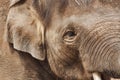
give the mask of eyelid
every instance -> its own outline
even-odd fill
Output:
[[[72,30],[68,30],[67,29],[67,33],[66,31],[63,37],[64,42],[67,44],[73,44],[75,41],[77,37],[77,36],[76,32],[75,35],[71,36],[68,35],[70,34],[66,34],[70,31]],[[75,32],[76,31],[74,31],[74,32]],[[72,32],[73,32],[73,31],[72,31]]]
[[[70,23],[65,26],[60,30],[62,37],[64,37],[64,34],[69,31],[75,31],[76,36],[79,29],[79,26],[81,26],[75,23],[72,22]]]
[[[66,25],[65,25],[62,30],[64,30],[64,32],[69,29],[70,30],[72,30],[74,26],[74,23],[70,23]]]
[[[68,26],[67,28],[64,28],[62,35],[64,36],[65,33],[69,31],[76,31],[72,28],[74,27],[69,26],[71,27]]]
[[[71,32],[72,33],[75,35],[76,35],[76,32],[73,30],[67,30],[64,34],[63,36],[67,36],[67,33]]]

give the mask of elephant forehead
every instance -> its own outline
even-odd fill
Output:
[[[99,10],[95,12],[94,11],[90,13],[85,13],[81,15],[82,14],[74,14],[70,16],[66,16],[62,17],[58,15],[56,15],[56,16],[51,19],[53,19],[51,23],[51,25],[48,29],[47,27],[47,34],[52,36],[54,37],[56,37],[52,35],[55,34],[57,36],[58,36],[57,34],[61,32],[59,31],[66,29],[67,26],[68,28],[68,25],[72,23],[75,24],[79,25],[79,27],[84,27],[84,29],[89,30],[94,28],[95,24],[104,22],[109,21],[107,22],[112,21],[119,21],[120,19],[120,14],[119,10],[118,12],[116,12],[113,10],[108,9],[106,10],[102,9],[104,10],[100,10],[99,12]]]
[[[40,14],[44,14],[44,18],[42,18],[46,21],[45,24],[51,23],[50,24],[49,26],[48,24],[47,27],[49,30],[48,26],[51,28],[49,29],[52,29],[51,26],[52,23],[52,27],[53,26],[55,25],[54,29],[57,25],[61,24],[65,24],[64,23],[66,24],[66,21],[68,22],[73,19],[75,23],[76,22],[80,24],[82,24],[86,26],[90,26],[95,23],[95,22],[99,20],[99,18],[102,18],[102,16],[105,17],[104,15],[108,15],[112,14],[110,15],[114,14],[115,9],[117,11],[119,11],[119,7],[118,6],[120,5],[116,4],[116,7],[113,7],[112,3],[114,3],[114,4],[120,1],[117,0],[117,1],[106,0],[108,1],[102,0],[67,0],[57,1],[57,0],[55,1],[53,0],[53,3],[52,0],[51,1],[51,2],[48,2],[49,5],[48,4],[46,9],[45,6],[43,10],[44,10],[46,11],[42,11],[40,12],[44,12],[47,14],[42,13]],[[105,5],[102,4],[106,3],[105,4]],[[76,18],[73,17],[76,16]],[[44,4],[46,5],[45,2]],[[51,7],[50,5],[51,3]],[[47,7],[49,6],[49,8]]]

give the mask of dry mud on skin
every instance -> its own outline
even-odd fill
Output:
[[[0,0],[0,44],[2,43],[3,31],[4,31],[5,23],[6,22],[7,14],[8,13],[8,7],[9,7],[9,0]],[[120,80],[120,79],[111,79],[111,80]],[[1,45],[0,45],[1,46]],[[1,58],[1,57],[0,57]],[[0,59],[1,60],[1,59]],[[5,72],[4,73],[5,73]],[[1,79],[0,79],[1,80]]]

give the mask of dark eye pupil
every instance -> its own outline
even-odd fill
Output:
[[[66,33],[68,34],[67,35],[70,37],[75,36],[76,35],[74,31],[70,31]]]

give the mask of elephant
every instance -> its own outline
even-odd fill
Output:
[[[10,0],[10,8],[9,7],[9,0],[0,0],[0,80],[65,80],[63,79],[62,79],[57,76],[52,72],[50,68],[47,60],[41,61],[34,58],[26,52],[22,52],[22,51],[14,49],[13,44],[9,43],[5,37],[9,34],[6,33],[6,29],[5,24],[7,13],[9,17],[8,9],[12,10],[11,9],[15,7],[13,5],[17,3],[18,3],[19,0]],[[27,5],[27,2],[23,3],[26,5]],[[16,5],[20,5],[16,7],[22,6],[19,4]],[[11,32],[10,33],[11,35]]]
[[[47,66],[50,66],[50,71],[53,70],[51,71],[55,74],[54,76],[62,79],[69,80],[93,80],[94,76],[102,79],[103,80],[107,80],[111,78],[111,77],[116,78],[120,78],[119,67],[119,45],[120,38],[119,40],[120,20],[120,1],[118,0],[63,0],[11,0],[10,5],[10,9],[8,15],[5,29],[4,42],[10,50],[14,51],[20,55],[23,55],[25,61],[22,62],[26,62],[24,55],[31,55],[31,57],[43,62],[45,61],[48,62]],[[42,69],[42,67],[38,66],[36,66],[38,71]],[[43,80],[56,80],[54,79],[49,78],[51,79],[46,79]],[[100,74],[101,76],[98,75]]]

